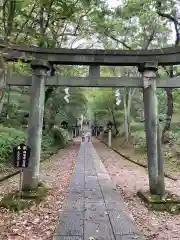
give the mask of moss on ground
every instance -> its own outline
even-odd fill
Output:
[[[0,202],[0,207],[6,208],[11,210],[12,211],[16,211],[16,212],[30,207],[35,204],[37,205],[38,204],[47,196],[49,189],[47,186],[40,182],[37,188],[37,189],[29,191],[26,190],[22,191],[22,193],[20,197],[19,191],[10,192],[3,197]]]
[[[149,191],[143,192],[144,191],[139,191],[137,194],[145,203],[146,206],[151,209],[157,211],[165,211],[174,214],[179,214],[180,212],[180,197],[176,195],[171,193],[172,192],[167,191],[163,197],[161,197],[158,195],[151,195]]]

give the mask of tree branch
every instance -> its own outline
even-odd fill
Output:
[[[108,31],[105,31],[104,33],[107,37],[108,37],[117,42],[121,44],[126,48],[130,50],[132,50],[132,48],[125,43],[125,42],[118,39],[112,35],[106,32]]]
[[[16,0],[13,0],[9,2],[9,9],[8,14],[9,12],[7,20],[6,39],[7,38],[6,40],[9,40],[7,39],[11,36],[13,25],[13,21],[15,16],[16,4]]]
[[[156,30],[154,29],[151,34],[144,48],[144,49],[148,49],[150,45],[154,38]]]
[[[161,1],[157,1],[157,13],[158,15],[171,21],[172,22],[173,22],[176,33],[176,37],[175,46],[178,46],[180,42],[180,35],[179,31],[178,26],[180,26],[180,24],[177,20],[176,18],[169,14],[164,13],[160,10],[161,6]]]
[[[17,41],[17,39],[22,32],[24,28],[29,21],[31,17],[33,12],[34,12],[37,2],[36,0],[28,16],[27,17],[26,21],[23,23],[19,31],[16,35],[14,39],[14,41]]]
[[[44,27],[44,33],[45,33],[47,28],[49,24],[51,11],[52,10],[52,6],[54,2],[54,0],[51,0],[51,1],[48,8],[48,13],[47,20]]]

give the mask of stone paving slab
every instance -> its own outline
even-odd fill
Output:
[[[109,216],[113,229],[113,230],[116,235],[137,235],[139,233],[136,227],[133,222],[129,221],[129,217],[122,211],[108,211]]]
[[[93,211],[89,210],[85,212],[84,231],[84,238],[85,240],[89,240],[90,238],[95,239],[102,239],[113,240],[115,239],[114,236],[108,216],[104,209],[101,208],[97,210],[99,211]]]
[[[111,179],[109,175],[91,143],[82,143],[80,149],[77,159],[76,167],[73,174],[72,181],[67,190],[66,197],[64,201],[62,210],[60,213],[58,224],[53,239],[56,240],[120,240],[143,239],[134,223],[125,212],[125,207],[122,198],[116,190],[116,185]]]
[[[84,196],[82,195],[71,193],[67,194],[67,195],[63,205],[63,210],[68,211],[75,211],[73,210],[79,211],[83,211],[84,209]]]
[[[103,199],[99,201],[85,201],[85,209],[86,211],[89,210],[97,212],[103,209],[104,212],[106,212],[107,208],[106,210],[106,206],[103,200]]]
[[[100,190],[86,190],[85,193],[85,199],[86,201],[90,201],[90,200],[94,202],[97,201],[103,200],[104,201],[102,194]]]
[[[139,235],[115,235],[115,239],[118,240],[140,240],[143,238]]]
[[[75,211],[62,211],[60,212],[59,223],[56,230],[55,235],[70,236],[76,236],[83,235],[84,214],[83,212]]]
[[[79,185],[81,186],[75,185],[70,185],[67,190],[68,194],[69,192],[76,193],[80,193],[84,192],[84,186]]]
[[[59,235],[55,236],[54,235],[53,240],[83,240],[84,239],[82,234],[82,236],[57,236]]]

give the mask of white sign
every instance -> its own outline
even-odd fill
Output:
[[[115,92],[116,100],[116,105],[118,105],[119,106],[121,102],[121,100],[120,96],[121,96],[119,88],[118,90],[117,88]]]
[[[67,103],[69,103],[69,99],[68,99],[70,95],[69,94],[69,88],[65,88],[64,90],[66,94],[64,98]]]

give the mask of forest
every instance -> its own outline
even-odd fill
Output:
[[[180,0],[65,0],[1,0],[0,5],[0,185],[0,212],[2,217],[0,224],[1,239],[38,239],[51,239],[58,218],[57,214],[62,207],[66,191],[75,167],[81,141],[76,141],[74,129],[80,124],[82,117],[93,126],[102,126],[103,130],[97,138],[93,138],[95,148],[111,178],[116,180],[116,187],[140,229],[148,239],[179,239],[179,217],[171,214],[180,210],[179,203],[174,208],[170,205],[167,212],[157,212],[147,209],[137,196],[137,190],[148,186],[147,161],[147,151],[143,95],[143,89],[130,87],[120,88],[61,87],[45,86],[44,110],[41,149],[41,159],[40,170],[42,182],[38,182],[37,190],[24,191],[21,196],[17,190],[19,183],[19,176],[12,164],[12,149],[19,144],[28,142],[28,123],[31,106],[31,86],[9,86],[7,79],[14,76],[33,75],[30,63],[19,61],[5,61],[4,52],[6,48],[1,48],[1,43],[6,43],[7,48],[12,49],[12,44],[48,48],[120,50],[144,50],[160,49],[170,47],[174,48],[180,46]],[[166,189],[179,193],[180,167],[179,159],[180,155],[180,90],[176,88],[157,88],[160,129],[162,134],[161,139],[163,151]],[[89,73],[88,66],[72,65],[53,65],[48,73],[51,77],[56,76],[71,76],[86,77]],[[140,77],[137,67],[103,66],[99,69],[101,77]],[[157,73],[158,78],[166,79],[180,76],[180,65],[159,67]],[[107,124],[110,120],[113,124],[112,133],[112,149],[106,147],[103,143],[108,144],[108,137]],[[95,158],[95,154],[87,151],[87,159]],[[68,123],[66,130],[61,126],[64,121]],[[132,168],[131,162],[135,163]],[[7,177],[12,174],[11,178]]]
[[[130,50],[141,49],[153,49],[179,45],[180,39],[180,21],[179,2],[174,0],[160,1],[145,0],[141,1],[127,0],[117,2],[116,6],[111,6],[110,2],[97,0],[67,1],[44,0],[34,1],[30,0],[24,1],[15,0],[11,1],[7,0],[2,3],[0,10],[1,22],[0,39],[9,44],[23,44],[51,48],[55,47],[72,48],[126,49]],[[54,135],[59,135],[59,141],[64,145],[66,141],[67,135],[59,124],[64,120],[69,122],[70,130],[82,113],[98,125],[106,125],[108,120],[112,120],[114,124],[113,131],[113,146],[121,152],[131,154],[132,158],[143,163],[146,163],[146,145],[144,127],[144,116],[142,96],[142,90],[130,88],[115,89],[69,88],[69,104],[64,99],[65,93],[64,88],[47,87],[45,94],[45,110],[42,149],[52,152],[52,149],[47,150],[50,146],[54,148]],[[15,73],[22,75],[32,73],[29,65],[20,61],[7,64],[1,56],[0,62],[1,66],[1,92],[0,111],[1,115],[0,148],[0,168],[3,173],[9,166],[9,162],[12,146],[16,143],[26,139],[27,125],[27,119],[29,112],[29,87],[11,87],[6,84],[6,76]],[[180,127],[179,122],[179,89],[166,88],[158,90],[159,111],[162,129],[162,141],[164,145],[165,165],[167,171],[179,173],[179,163],[178,158],[180,153],[178,148]],[[137,76],[139,71],[134,67],[101,67],[101,76]],[[89,70],[83,66],[54,66],[55,71],[50,74],[69,76],[86,76]],[[158,73],[159,77],[172,77],[180,75],[179,65],[170,67],[159,67]],[[59,127],[55,130],[52,129],[55,123]]]

